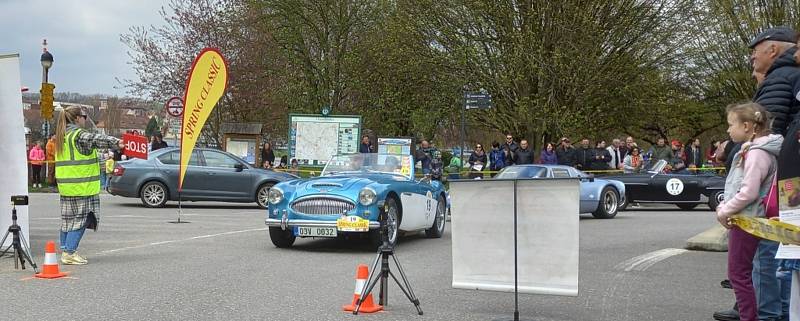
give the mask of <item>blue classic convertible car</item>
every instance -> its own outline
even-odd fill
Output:
[[[606,219],[615,217],[622,205],[624,205],[626,192],[624,183],[616,180],[597,179],[583,172],[572,167],[559,165],[516,165],[503,168],[495,178],[515,179],[526,178],[542,179],[547,178],[580,178],[580,213],[590,213],[596,218]]]
[[[414,165],[411,155],[361,154],[334,156],[326,165],[320,177],[294,180],[277,184],[270,189],[268,198],[269,204],[266,222],[271,240],[275,246],[282,248],[292,246],[297,237],[336,237],[355,234],[367,234],[373,244],[378,245],[382,241],[379,230],[381,221],[386,222],[389,243],[396,244],[400,232],[424,231],[428,237],[439,238],[444,234],[447,208],[447,196],[442,183],[427,177],[420,180],[414,178]]]

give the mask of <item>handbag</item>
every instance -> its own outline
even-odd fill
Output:
[[[95,212],[89,212],[87,215],[85,226],[86,229],[91,229],[95,231],[98,231],[99,221],[94,213]]]
[[[774,175],[772,182],[766,197],[761,201],[765,207],[765,214],[767,218],[778,217],[779,215],[779,205],[778,196],[777,179],[777,175]]]

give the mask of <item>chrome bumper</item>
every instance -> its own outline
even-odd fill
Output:
[[[267,218],[264,223],[269,227],[279,227],[283,230],[293,227],[297,226],[308,227],[337,227],[336,221],[326,221],[308,220],[304,220],[294,219],[296,220],[283,219]],[[380,223],[376,221],[370,221],[369,226],[369,230],[376,230],[380,228]]]

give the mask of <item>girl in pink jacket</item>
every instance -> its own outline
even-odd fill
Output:
[[[45,159],[45,152],[43,151],[41,142],[37,142],[31,149],[28,156],[31,164],[32,177],[32,181],[33,187],[37,187],[41,188],[41,170],[43,162]]]
[[[767,195],[777,169],[777,159],[783,139],[781,135],[770,135],[769,114],[761,105],[752,103],[728,106],[727,111],[728,132],[733,142],[743,143],[740,151],[734,155],[731,168],[726,179],[724,201],[717,208],[717,218],[721,224],[730,230],[728,244],[728,276],[734,290],[741,321],[758,321],[756,298],[752,278],[753,261],[760,239],[732,225],[729,220],[731,216],[738,214],[747,216],[764,217],[766,212],[761,200]]]

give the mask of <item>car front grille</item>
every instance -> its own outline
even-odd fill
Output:
[[[333,198],[318,197],[316,198],[310,198],[302,199],[292,204],[292,208],[295,212],[312,215],[340,215],[345,212],[348,212],[355,208],[355,204],[349,201]]]

